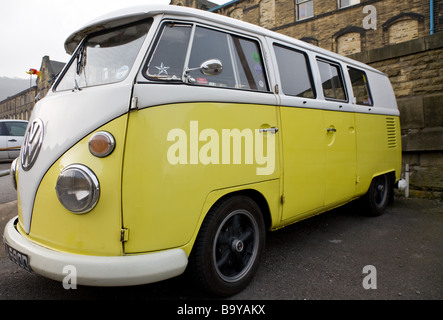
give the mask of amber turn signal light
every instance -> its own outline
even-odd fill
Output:
[[[115,140],[113,136],[108,132],[104,131],[100,131],[92,135],[89,141],[89,149],[91,153],[92,154],[97,157],[105,157],[112,153],[115,147]]]

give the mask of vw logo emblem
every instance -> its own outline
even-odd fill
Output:
[[[36,160],[40,150],[42,144],[44,127],[42,121],[37,118],[32,122],[27,131],[25,136],[21,152],[21,162],[22,168],[26,171],[30,170],[34,164]]]

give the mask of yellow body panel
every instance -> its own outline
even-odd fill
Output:
[[[401,165],[400,125],[398,117],[329,111],[319,109],[211,103],[169,105],[138,110],[114,120],[99,129],[112,133],[116,140],[116,148],[110,156],[103,158],[92,157],[88,149],[88,141],[93,132],[75,145],[53,164],[42,180],[35,201],[30,234],[26,235],[19,225],[22,234],[47,247],[66,252],[91,255],[120,255],[126,253],[140,253],[181,247],[189,254],[206,214],[217,201],[227,194],[251,190],[265,200],[270,229],[276,229],[345,203],[365,193],[373,177],[393,171],[399,180]],[[89,213],[78,215],[67,211],[58,200],[54,189],[59,173],[67,166],[76,163],[86,165],[95,172],[100,182],[100,198],[96,207]],[[277,135],[263,134],[263,146],[273,145],[274,159],[270,160],[271,151],[265,147],[262,156],[268,156],[266,164],[255,154],[257,135],[246,137],[249,129],[280,127]],[[229,157],[223,154],[223,129],[238,129],[241,138],[241,149],[235,149],[234,137],[230,137]],[[247,141],[252,142],[253,158],[248,160]],[[125,241],[121,241],[121,228],[128,229]],[[186,154],[178,147],[183,136]],[[266,174],[258,174],[259,169],[267,169]],[[333,128],[337,130],[328,132],[326,128]],[[267,145],[272,137],[274,144]],[[171,157],[178,163],[171,163]],[[217,158],[212,152],[218,152]]]
[[[373,177],[390,172],[394,172],[396,180],[400,178],[401,166],[401,154],[399,118],[395,116],[377,115],[303,108],[281,107],[283,170],[283,187],[284,201],[281,227],[325,211],[350,201],[366,193]]]
[[[52,165],[42,180],[35,199],[31,228],[29,236],[32,240],[42,245],[56,250],[79,254],[113,256],[122,254],[122,245],[120,241],[121,225],[121,172],[127,116],[125,115],[99,128],[112,133],[116,141],[116,147],[112,154],[105,158],[94,157],[89,151],[88,142],[92,133],[77,143]],[[100,184],[100,197],[96,206],[92,211],[85,214],[74,214],[63,207],[56,196],[55,187],[58,176],[65,167],[75,163],[80,163],[90,168],[96,175]]]
[[[281,107],[284,163],[284,186],[285,204],[283,210],[283,220],[296,220],[325,210],[354,197],[355,189],[356,163],[356,155],[354,114],[349,112],[338,112],[304,108]]]
[[[240,163],[234,163],[234,143],[231,139],[229,163],[223,160],[227,156],[223,146],[223,129],[237,129],[246,135],[260,128],[277,127],[277,107],[267,106],[209,103],[192,103],[153,107],[130,112],[123,175],[123,226],[129,229],[129,239],[125,244],[125,252],[138,252],[160,250],[185,245],[190,241],[199,226],[202,215],[206,214],[204,207],[206,200],[211,191],[245,185],[247,189],[256,183],[280,178],[278,135],[267,133],[263,139],[263,144],[267,145],[267,139],[274,139],[276,149],[273,169],[271,164],[258,164],[255,153],[251,163],[246,163],[247,156],[245,152],[246,140],[242,139],[242,151]],[[168,158],[168,151],[170,156],[180,157],[185,163],[172,164]],[[174,149],[179,142],[180,132],[184,142],[185,149],[180,150]],[[267,167],[271,170],[265,175],[258,175],[256,171]],[[205,164],[205,156],[209,155],[213,162]],[[217,156],[213,154],[218,148],[219,152]],[[211,128],[215,131],[204,131]],[[213,134],[209,139],[207,134]],[[254,144],[257,139],[253,136]],[[188,151],[185,156],[183,150]]]
[[[390,172],[394,172],[396,181],[400,180],[401,168],[401,144],[400,121],[399,116],[381,115],[372,115],[359,113],[355,113],[355,120],[357,131],[357,178],[356,195],[363,195],[368,189],[373,177]]]
[[[325,180],[325,168],[326,160],[325,156],[326,148],[326,137],[325,128],[323,122],[323,110],[288,107],[280,108],[282,128],[282,152],[284,160],[284,169],[283,174],[284,178],[283,187],[283,192],[285,196],[285,201],[283,211],[283,220],[287,220],[318,208],[323,207],[325,188],[324,184]]]
[[[354,114],[349,112],[324,111],[324,122],[325,128],[323,132],[327,136],[326,155],[325,197],[324,206],[334,206],[338,203],[341,203],[354,197],[355,193],[356,171],[356,142],[355,131]]]

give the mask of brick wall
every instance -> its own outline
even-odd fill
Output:
[[[337,51],[339,54],[347,56],[348,55],[356,53],[361,52],[361,37],[360,33],[354,32],[356,33],[348,33],[342,36],[338,37],[336,41],[337,45]]]
[[[389,44],[394,44],[403,42],[418,38],[419,28],[417,20],[412,20],[408,19],[404,20],[398,22],[394,24],[389,28],[388,35],[389,41],[388,39]]]

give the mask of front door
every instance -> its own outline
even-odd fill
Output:
[[[206,213],[202,209],[209,194],[215,190],[244,186],[279,178],[278,121],[276,98],[272,91],[267,77],[266,66],[261,50],[259,39],[249,38],[197,24],[165,21],[160,28],[155,48],[138,77],[133,92],[136,104],[129,115],[123,173],[123,227],[129,230],[129,237],[124,246],[126,253],[153,251],[187,245],[197,231],[200,220]],[[210,72],[201,66],[217,60],[222,64],[222,68],[215,68]]]

